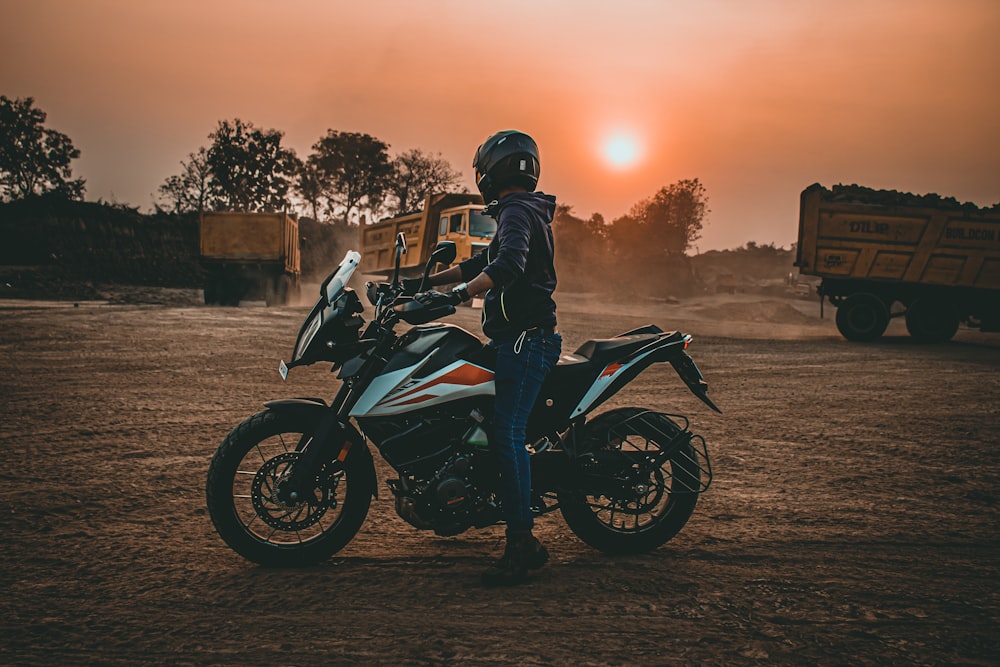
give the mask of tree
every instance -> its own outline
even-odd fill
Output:
[[[71,161],[79,157],[80,153],[67,135],[44,127],[47,114],[35,105],[32,97],[12,99],[0,95],[0,196],[3,200],[20,199],[33,195],[55,192],[72,199],[82,199],[85,188],[85,179],[72,179]]]
[[[399,154],[392,162],[392,173],[388,183],[388,193],[393,200],[388,207],[396,214],[408,212],[420,206],[427,195],[439,192],[450,192],[459,191],[462,174],[454,170],[450,163],[439,154],[435,155],[428,154],[419,149],[412,149]],[[463,185],[461,192],[467,192]]]
[[[380,206],[392,171],[387,152],[389,145],[367,134],[340,132],[331,129],[312,147],[313,152],[308,159],[309,167],[314,170],[329,213],[333,214],[338,209],[343,212],[343,222],[348,223],[356,209],[366,208],[370,211]]]
[[[169,204],[169,209],[175,213],[181,213],[195,211],[200,213],[207,208],[211,208],[211,171],[208,161],[208,150],[204,147],[200,147],[196,153],[189,153],[187,162],[181,161],[182,170],[180,174],[171,176],[159,187],[160,197]]]
[[[704,217],[708,213],[706,189],[697,179],[686,179],[662,188],[650,198],[636,203],[627,215],[614,221],[611,236],[618,253],[639,261],[654,261],[670,255],[682,256],[700,236]]]
[[[211,178],[210,191],[219,210],[274,212],[288,209],[288,195],[300,163],[293,150],[281,146],[283,134],[276,130],[262,130],[237,118],[232,121],[220,121],[217,130],[208,136],[212,141],[206,156]]]
[[[556,265],[560,283],[575,289],[594,289],[603,287],[609,272],[609,257],[606,251],[607,243],[607,231],[603,216],[596,212],[588,219],[580,218],[573,214],[573,206],[557,204],[552,226],[555,239]]]
[[[295,183],[295,190],[311,211],[311,216],[314,221],[319,221],[320,212],[322,208],[323,194],[323,184],[313,161],[307,160],[300,164]]]

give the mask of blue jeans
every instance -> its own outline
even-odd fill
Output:
[[[493,432],[493,445],[500,461],[502,504],[503,515],[509,530],[526,531],[533,527],[534,521],[531,509],[531,468],[530,455],[526,447],[526,426],[535,401],[545,379],[560,357],[563,338],[557,333],[546,336],[528,335],[519,340],[491,342],[497,351],[495,376],[495,402]]]

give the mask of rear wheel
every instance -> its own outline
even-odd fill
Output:
[[[836,322],[839,330],[846,339],[851,341],[866,342],[872,341],[878,338],[886,331],[890,318],[889,309],[884,301],[876,295],[869,293],[856,293],[848,297],[837,307]]]
[[[585,492],[560,492],[559,503],[564,518],[572,531],[587,544],[608,554],[632,554],[650,551],[669,541],[682,529],[695,509],[701,485],[699,459],[689,440],[657,468],[626,470],[630,475],[631,492],[614,497],[603,495],[590,495]],[[658,415],[657,428],[651,428],[641,417],[652,413],[640,408],[623,408],[602,414],[586,425],[585,442],[599,442],[598,450],[606,452],[641,453],[653,456],[661,452],[682,429],[663,415]]]
[[[218,305],[220,301],[218,290],[219,292],[218,280],[215,274],[210,273],[205,277],[204,294],[204,301],[206,305]]]
[[[355,535],[365,520],[374,490],[371,485],[372,476],[362,467],[371,463],[367,458],[349,456],[346,464],[334,461],[318,472],[310,490],[297,503],[284,500],[280,487],[299,455],[295,448],[304,432],[310,432],[316,421],[295,415],[265,411],[251,417],[235,428],[222,442],[210,465],[206,489],[208,509],[217,532],[230,547],[249,560],[265,566],[300,566],[322,561],[345,546]]]
[[[219,304],[223,306],[234,307],[239,306],[243,294],[244,288],[242,281],[238,275],[229,271],[225,271],[219,273],[216,279],[216,293]]]
[[[265,301],[268,306],[284,306],[289,304],[292,299],[293,293],[293,285],[291,277],[286,274],[283,273],[265,278]]]
[[[959,317],[954,307],[943,299],[925,296],[916,299],[907,309],[905,316],[906,327],[911,336],[918,341],[926,343],[939,343],[948,341],[955,335],[959,326]]]

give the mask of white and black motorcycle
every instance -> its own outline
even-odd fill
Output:
[[[348,252],[340,266],[322,284],[320,297],[300,329],[291,362],[278,367],[284,378],[289,368],[329,361],[343,383],[330,405],[320,398],[277,399],[230,431],[218,448],[207,474],[207,503],[216,531],[231,548],[251,561],[272,567],[318,563],[344,547],[362,526],[378,487],[369,441],[399,476],[388,481],[398,514],[412,526],[446,536],[501,523],[497,458],[489,443],[493,405],[495,353],[476,336],[453,324],[429,323],[456,312],[451,304],[428,305],[402,295],[398,265],[406,243],[400,236],[396,246],[396,271],[391,283],[368,283],[365,291],[376,312],[367,327],[360,316],[365,307],[347,283],[361,260],[357,252]],[[559,509],[571,530],[586,543],[606,553],[636,553],[651,550],[670,540],[684,526],[712,479],[705,439],[690,432],[688,418],[635,407],[614,409],[592,417],[592,412],[651,364],[668,361],[693,393],[716,412],[700,372],[686,351],[692,337],[649,325],[612,338],[586,341],[574,354],[564,354],[542,387],[530,418],[525,446],[532,453],[533,509],[538,516]],[[424,271],[425,279],[434,263],[454,262],[454,243],[437,246]],[[394,329],[400,323],[415,324],[399,336]]]

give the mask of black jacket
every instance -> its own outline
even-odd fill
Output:
[[[551,225],[555,210],[556,200],[554,196],[536,192],[517,192],[502,198],[499,203],[499,211],[491,214],[499,221],[497,231],[489,246],[482,253],[460,263],[463,281],[468,281],[484,271],[495,284],[485,295],[483,311],[483,332],[492,339],[502,341],[516,339],[521,332],[535,327],[554,328],[556,324],[556,306],[552,296],[557,283],[554,265],[554,249]]]

